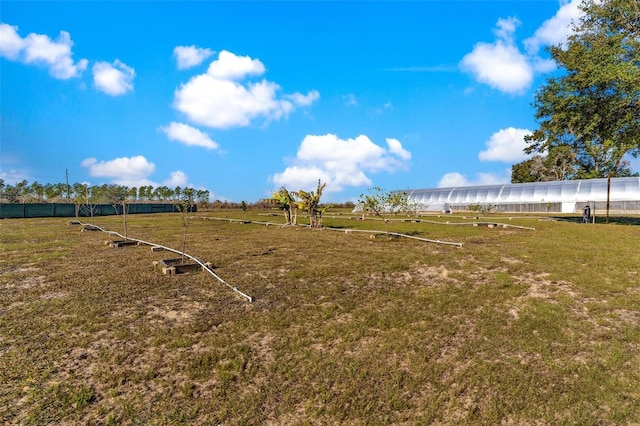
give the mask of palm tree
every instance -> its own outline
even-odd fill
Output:
[[[322,218],[322,210],[320,210],[320,201],[323,191],[326,186],[326,182],[322,184],[319,178],[317,189],[315,193],[312,191],[308,192],[303,190],[294,193],[294,195],[301,199],[299,203],[300,207],[306,209],[309,215],[310,225],[313,229],[321,226]]]
[[[275,200],[278,208],[284,211],[287,226],[288,225],[295,225],[297,221],[296,207],[295,192],[289,192],[284,186],[278,191],[273,193],[272,196]]]

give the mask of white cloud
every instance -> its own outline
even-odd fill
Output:
[[[163,180],[163,185],[168,186],[166,187],[174,188],[178,186],[183,187],[188,186],[188,176],[183,172],[178,170],[170,173],[170,177],[164,181]]]
[[[522,152],[527,145],[524,140],[525,136],[533,132],[527,129],[519,129],[510,127],[505,129],[502,129],[492,135],[486,143],[487,149],[480,152],[478,157],[482,161],[497,161],[513,163],[522,161],[530,156]]]
[[[503,92],[514,94],[521,93],[529,87],[533,80],[533,70],[524,57],[515,46],[507,44],[500,40],[494,44],[478,43],[474,48],[474,50],[463,58],[462,65],[464,69],[474,74],[477,80]]]
[[[305,167],[294,166],[288,167],[281,173],[276,174],[269,179],[279,186],[284,186],[290,189],[295,190],[302,189],[309,190],[315,187],[319,179],[323,182],[331,183],[331,175],[325,170],[319,167],[310,165]],[[352,178],[359,184],[366,183],[370,183],[370,180],[362,175]],[[328,184],[326,190],[331,193],[333,186]]]
[[[17,34],[18,27],[2,23],[0,26],[0,56],[4,57],[11,60],[17,60],[20,52],[24,49],[26,42]]]
[[[477,173],[475,179],[469,180],[466,176],[456,172],[447,173],[439,180],[437,187],[441,188],[458,187],[469,186],[503,184],[510,182],[510,170],[505,170],[502,174],[490,173]]]
[[[522,53],[515,43],[514,38],[515,31],[520,23],[516,18],[499,19],[493,32],[497,40],[493,43],[477,43],[474,47],[473,51],[465,56],[460,63],[462,69],[473,74],[477,81],[488,85],[505,93],[518,94],[522,93],[530,87],[535,73],[546,73],[554,70],[557,66],[553,60],[540,57],[539,52],[543,46],[565,44],[573,30],[572,23],[578,21],[582,13],[579,7],[582,0],[565,0],[555,15],[546,21],[535,31],[534,35],[523,41],[526,53]]]
[[[304,95],[299,93],[295,93],[291,95],[286,95],[286,98],[291,99],[296,105],[303,106],[309,106],[315,101],[320,98],[319,92],[315,90],[311,90],[307,95]]]
[[[517,28],[521,23],[518,19],[513,17],[510,17],[505,19],[501,18],[499,19],[494,30],[494,33],[498,39],[504,40],[510,42],[508,43],[513,43],[513,36]]]
[[[94,83],[97,89],[109,95],[114,96],[122,95],[133,90],[133,80],[135,76],[135,70],[117,59],[111,64],[104,62],[98,62],[93,67]]]
[[[387,138],[386,141],[389,148],[389,151],[404,160],[408,160],[411,159],[411,153],[403,148],[401,144],[397,139],[391,138]]]
[[[442,177],[438,183],[437,187],[440,188],[456,187],[463,186],[469,186],[469,182],[465,176],[457,172],[452,172],[446,174]]]
[[[354,94],[350,93],[349,94],[342,96],[342,98],[345,103],[345,105],[350,106],[356,106],[358,103],[356,98]]]
[[[32,179],[25,170],[17,169],[12,169],[6,170],[6,167],[4,170],[0,170],[0,177],[4,182],[5,185],[14,185],[19,182],[26,180],[28,181]]]
[[[277,93],[281,88],[276,84],[263,79],[257,82],[243,82],[247,77],[263,75],[265,67],[259,60],[244,56],[237,56],[227,51],[222,51],[209,67],[207,73],[195,76],[175,90],[174,107],[194,123],[214,128],[227,128],[248,126],[253,119],[260,118],[274,120],[287,116],[297,106],[307,106],[320,97],[317,91],[311,91],[306,95],[295,93],[278,98]]]
[[[203,74],[195,77],[179,89],[175,95],[175,107],[195,123],[215,128],[226,128],[247,126],[254,117],[271,115],[280,116],[286,114],[292,109],[292,104],[288,102],[280,102],[275,100],[275,93],[278,89],[277,85],[265,81],[245,87],[233,81],[217,79],[207,74]]]
[[[98,162],[95,158],[88,158],[82,161],[81,165],[87,169],[90,176],[110,179],[110,183],[131,187],[137,187],[150,185],[154,187],[161,185],[149,178],[155,172],[155,164],[149,161],[143,156],[138,155],[131,157],[122,157],[107,161],[102,161]],[[190,186],[187,175],[180,170],[171,172],[169,177],[160,184],[173,188],[177,186],[186,187]]]
[[[107,161],[102,161],[98,162],[95,158],[87,158],[80,164],[87,169],[90,176],[97,177],[111,178],[113,183],[126,186],[155,185],[152,181],[147,178],[155,171],[155,164],[148,161],[144,156],[135,156],[133,157],[122,157]]]
[[[210,76],[226,80],[239,80],[251,75],[262,75],[266,70],[262,62],[257,59],[252,59],[248,56],[238,56],[228,51],[224,50],[218,54],[218,59],[212,62],[209,67],[207,72]]]
[[[181,143],[188,146],[198,146],[210,149],[216,149],[220,146],[215,142],[206,134],[195,128],[183,123],[171,122],[168,127],[162,127],[161,130],[166,133],[167,137],[171,140]]]
[[[513,37],[516,28],[520,23],[516,18],[499,19],[495,33],[497,39],[494,44],[484,43],[477,43],[472,52],[466,55],[461,62],[462,69],[473,74],[478,81],[504,92],[514,94],[521,93],[529,87],[533,80],[533,70],[527,59],[514,44]]]
[[[353,139],[339,139],[334,133],[325,135],[309,135],[305,137],[300,146],[293,164],[285,169],[282,173],[276,173],[269,179],[277,185],[295,189],[313,188],[319,178],[327,183],[326,192],[340,192],[347,186],[362,186],[371,184],[371,179],[365,174],[384,171],[391,172],[406,167],[406,162],[412,155],[404,149],[398,140],[390,138],[386,139],[389,150],[375,144],[366,135],[361,135]]]
[[[370,108],[367,109],[367,113],[372,117],[383,114],[386,110],[390,110],[394,107],[393,106],[391,102],[386,102],[382,107]]]
[[[578,21],[583,13],[579,7],[582,0],[573,0],[564,3],[553,17],[545,21],[535,32],[533,36],[523,41],[528,54],[536,55],[542,46],[549,45],[563,45],[572,33],[572,23]]]
[[[85,58],[74,64],[71,49],[73,43],[68,32],[61,31],[57,40],[53,41],[46,35],[31,33],[23,39],[17,32],[18,27],[2,23],[0,27],[0,55],[10,60],[17,60],[29,64],[37,64],[46,66],[52,76],[58,79],[67,79],[80,76],[87,66],[88,62]]]
[[[193,46],[178,46],[174,48],[174,56],[176,59],[178,69],[187,69],[199,65],[207,58],[214,54],[214,52],[207,48],[200,48]]]

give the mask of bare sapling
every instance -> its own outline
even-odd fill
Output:
[[[120,210],[122,210],[123,225],[124,237],[124,241],[128,241],[127,224],[128,198],[128,188],[124,186],[111,185],[109,189],[109,198],[111,199],[111,203],[115,211],[116,215],[120,215]]]
[[[186,247],[188,238],[188,229],[191,224],[193,219],[190,215],[194,201],[194,191],[190,188],[185,188],[182,193],[179,201],[176,205],[180,212],[181,216],[181,221],[183,228],[183,235],[181,255],[181,263],[184,264],[185,260]]]

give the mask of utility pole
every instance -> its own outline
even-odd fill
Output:
[[[65,169],[66,178],[67,196],[67,200],[71,199],[70,198],[70,194],[69,179],[68,181],[69,176],[68,169]]]

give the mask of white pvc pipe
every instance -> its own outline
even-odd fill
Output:
[[[456,246],[460,248],[464,245],[460,243],[427,239],[404,234],[375,230],[368,230],[348,229],[338,228],[324,227],[321,229],[333,230],[331,231],[354,232],[358,232],[380,234],[386,234],[415,239],[426,242],[433,243]],[[203,217],[195,217],[197,218],[209,220],[216,220],[234,222],[244,222],[237,219],[227,218]],[[279,223],[251,221],[251,223],[282,226],[288,226]],[[310,228],[310,225],[294,225],[297,226]]]
[[[209,268],[199,259],[186,253],[168,247],[138,239],[133,238],[129,237],[126,238],[122,235],[118,233],[113,231],[109,231],[105,229],[95,225],[91,225],[80,222],[82,226],[88,225],[100,230],[101,231],[109,234],[110,235],[116,235],[126,240],[129,240],[155,247],[159,247],[167,251],[182,255],[192,260],[201,266],[204,270],[208,272],[215,278],[220,282],[224,284],[235,292],[239,294],[246,299],[251,303],[253,302],[253,298],[239,290],[236,286],[232,286],[216,274]]]
[[[460,248],[464,245],[462,243],[434,240],[403,234],[393,232],[389,232],[376,230],[365,230],[349,229],[327,228],[323,228],[332,231],[355,232],[369,233],[380,234],[385,234],[414,239],[421,241],[440,244],[456,246],[456,247]]]
[[[463,226],[476,225],[483,225],[489,223],[491,223],[504,228],[508,227],[527,230],[531,230],[535,231],[535,228],[531,227],[527,227],[518,225],[507,224],[498,222],[448,222],[436,221],[425,219],[411,219],[416,222],[421,222],[433,224],[444,225],[459,225]],[[400,221],[404,222],[405,219],[388,218],[387,221]],[[366,220],[371,220],[384,221],[384,219],[370,217]],[[327,216],[333,218],[337,218],[334,216]]]

